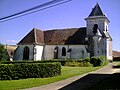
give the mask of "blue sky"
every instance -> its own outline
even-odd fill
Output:
[[[90,13],[92,9],[96,4],[98,2],[104,14],[106,14],[106,15],[110,21],[109,26],[109,32],[111,36],[113,39],[113,50],[115,50],[120,51],[120,29],[119,31],[120,25],[120,0],[72,0],[72,1],[65,3],[61,5],[57,6],[44,10],[34,13],[18,18],[8,21],[0,23],[0,42],[4,44],[14,44],[14,45],[20,41],[32,28],[37,28],[41,30],[59,29],[66,28],[74,28],[85,27],[86,25],[86,21],[84,20]],[[25,10],[30,8],[47,2],[52,0],[0,0],[0,18]]]

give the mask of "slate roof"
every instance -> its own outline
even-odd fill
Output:
[[[33,28],[33,30],[28,33],[18,44],[18,45],[21,44],[36,44],[45,45],[43,44],[48,45],[55,45],[60,44],[58,45],[73,44],[85,44],[86,28],[75,28],[65,29],[61,29],[51,30],[43,31]]]
[[[44,36],[45,40],[45,44],[50,45],[55,45],[60,44],[58,45],[71,44],[85,44],[86,29],[87,28],[72,28],[70,29],[66,29],[52,30],[44,31],[45,38]]]
[[[18,44],[18,45],[21,44],[39,44],[43,45],[44,43],[44,35],[43,31],[42,31],[38,29],[34,28],[21,40]]]
[[[98,3],[97,3],[94,8],[93,8],[91,13],[90,13],[89,17],[92,16],[104,16],[104,15]]]

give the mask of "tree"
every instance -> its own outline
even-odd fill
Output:
[[[5,49],[3,44],[0,43],[0,61],[5,60],[6,60],[6,49]]]

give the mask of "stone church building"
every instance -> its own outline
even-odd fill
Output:
[[[44,31],[34,28],[18,43],[18,46],[16,50],[15,51],[14,60],[36,60],[34,61],[40,60],[59,59],[67,58],[74,59],[80,59],[94,56],[98,57],[99,56],[105,56],[108,58],[106,59],[112,60],[112,39],[110,35],[109,34],[108,27],[108,23],[110,22],[106,16],[103,13],[98,3],[97,3],[87,18],[85,18],[86,22],[86,27],[78,28],[60,29],[50,30]]]

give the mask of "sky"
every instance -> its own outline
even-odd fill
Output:
[[[84,20],[90,13],[96,4],[97,3],[99,4],[103,12],[108,18],[110,20],[109,27],[109,32],[113,40],[113,50],[115,50],[120,51],[120,29],[119,31],[120,25],[120,0],[73,0],[71,1],[66,3],[53,7],[37,12],[21,17],[4,22],[0,22],[0,41],[2,44],[15,45],[29,32],[34,28],[37,28],[44,31],[45,30],[57,29],[72,28],[86,27],[86,21]],[[36,6],[47,2],[52,0],[0,0],[0,18],[13,14],[17,13],[22,11]]]

